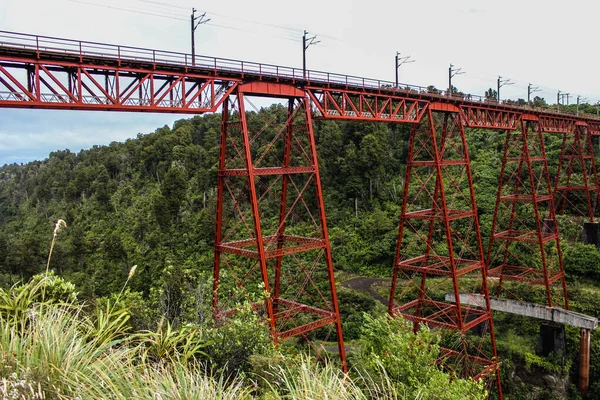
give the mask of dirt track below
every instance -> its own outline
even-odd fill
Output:
[[[361,292],[370,296],[381,303],[387,307],[389,303],[388,299],[380,295],[372,286],[375,283],[389,283],[391,279],[376,278],[372,278],[360,277],[348,280],[341,283],[343,287],[352,289]]]

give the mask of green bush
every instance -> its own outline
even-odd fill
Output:
[[[582,278],[591,279],[596,281],[600,280],[600,253],[593,244],[588,245],[581,243],[573,243],[563,247],[563,261],[567,278]]]
[[[425,327],[421,327],[417,334],[413,334],[412,325],[401,318],[393,319],[386,315],[375,318],[365,314],[365,321],[359,342],[359,351],[351,360],[353,366],[363,376],[380,376],[383,369],[397,392],[406,394],[407,398],[434,399],[483,399],[487,396],[482,383],[458,378],[444,372],[436,363],[439,352],[439,335]]]

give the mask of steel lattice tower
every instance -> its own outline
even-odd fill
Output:
[[[589,222],[593,222],[597,205],[599,187],[593,147],[590,134],[585,123],[574,123],[573,132],[564,134],[555,183],[555,200],[558,214],[563,214],[567,209],[576,214],[589,218]]]
[[[430,105],[421,123],[413,125],[410,140],[403,200],[388,312],[393,316],[401,316],[413,322],[415,331],[423,324],[445,330],[453,339],[444,342],[439,361],[462,377],[486,378],[494,375],[500,398],[502,398],[493,324],[488,292],[484,257],[464,128],[459,111],[447,106],[437,108],[435,103]],[[479,309],[461,305],[459,293],[474,290],[483,293],[486,301]],[[446,302],[442,293],[451,292],[452,302]],[[481,336],[475,338],[474,330]]]
[[[545,303],[549,306],[562,306],[568,310],[568,299],[553,198],[541,125],[533,116],[531,120],[523,118],[517,131],[507,131],[495,209],[487,257],[488,273],[497,283],[497,294],[522,300],[525,294],[530,302]],[[544,288],[545,299],[535,297],[534,287]],[[526,285],[521,287],[508,285],[506,281],[520,282]],[[560,284],[560,288],[553,288],[555,283]]]
[[[228,98],[223,107],[218,174],[218,192],[213,291],[213,306],[217,319],[232,314],[241,303],[249,304],[266,320],[276,343],[292,337],[300,337],[306,339],[336,340],[342,365],[346,370],[346,360],[337,299],[310,109],[305,92],[292,86],[262,83],[239,85],[236,95]],[[251,103],[250,96],[272,97],[288,100],[286,119],[281,117],[282,113],[248,113],[246,109]]]

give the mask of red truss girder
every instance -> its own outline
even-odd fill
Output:
[[[422,324],[457,332],[469,343],[456,351],[450,350],[442,353],[442,358],[451,354],[476,365],[462,366],[461,375],[481,377],[485,375],[495,374],[499,397],[502,398],[492,317],[487,286],[487,278],[470,166],[462,114],[457,107],[453,113],[446,110],[434,113],[434,109],[444,109],[444,104],[432,103],[420,124],[414,124],[411,132],[402,206],[388,311],[391,316],[401,316],[414,324],[415,331]],[[475,278],[486,299],[486,306],[481,309],[467,307],[459,301],[459,292],[468,290],[466,277]],[[468,332],[476,327],[488,332],[486,347],[490,352],[483,350],[484,339],[469,340]],[[457,301],[453,303],[438,300],[436,296],[440,289],[449,285]]]
[[[599,186],[594,151],[588,124],[578,122],[574,127],[574,131],[564,135],[561,150],[554,188],[556,205],[560,214],[564,213],[567,203],[575,213],[589,218],[590,222],[594,222],[595,212],[598,198]]]
[[[79,63],[68,61],[13,57],[0,56],[0,107],[94,110],[113,111],[138,111],[192,113],[215,112],[224,100],[235,88],[238,82],[236,79],[226,79],[187,72],[163,70],[153,67],[142,67],[108,66],[103,63]]]
[[[318,166],[309,102],[304,92],[287,85],[255,82],[238,86],[232,97],[223,103],[223,110],[219,161],[213,292],[213,306],[216,317],[234,314],[241,303],[248,302],[267,321],[275,343],[294,336],[309,338],[313,335],[321,335],[329,329],[328,337],[318,339],[328,340],[330,332],[335,331],[340,359],[346,369],[346,359]],[[246,113],[246,107],[252,104],[250,97],[273,97],[275,93],[288,94],[280,98],[288,100],[287,119],[282,122],[279,115],[264,113]],[[256,296],[265,298],[258,302]]]
[[[523,293],[513,293],[504,281],[514,281],[544,288],[547,304],[554,307],[560,302],[553,300],[557,295],[551,284],[561,281],[560,289],[564,307],[568,309],[568,300],[565,277],[551,186],[547,163],[541,124],[534,120],[522,119],[520,131],[515,132],[507,131],[500,175],[499,185],[486,261],[489,276],[497,281],[497,293],[522,299]]]
[[[473,128],[500,129],[504,129],[513,130],[517,129],[522,113],[520,112],[509,110],[501,110],[477,106],[461,105],[460,109],[461,109],[466,126]]]
[[[428,103],[435,102],[449,106],[447,112],[457,107],[462,108],[468,126],[507,129],[513,125],[517,113],[542,118],[544,132],[566,132],[573,120],[588,122],[591,135],[600,135],[600,120],[587,116],[570,116],[539,109],[531,109],[503,104],[492,104],[477,96],[450,96],[423,87],[409,86],[400,90],[391,82],[319,71],[305,71],[295,68],[236,60],[199,56],[193,60],[189,54],[31,35],[0,31],[0,64],[6,69],[20,69],[23,74],[7,73],[0,77],[0,107],[69,108],[92,110],[138,111],[196,113],[215,110],[222,101],[219,91],[226,88],[230,92],[237,83],[259,82],[266,81],[298,86],[306,85],[319,117],[325,118],[390,122],[419,122]],[[122,74],[142,74],[131,78],[146,82],[154,80],[155,89],[164,85],[182,86],[181,90],[175,87],[163,88],[167,93],[153,91],[140,85],[145,94],[140,94],[138,98],[119,89],[111,88],[110,78],[96,76],[95,69],[103,76],[118,76],[118,70]],[[73,73],[76,79],[90,79],[87,89],[83,83],[77,92],[67,80],[53,79],[57,73],[52,66],[62,69],[83,68]],[[189,86],[197,84],[199,88],[190,90]],[[194,96],[203,97],[197,101],[191,100]],[[206,92],[199,96],[202,87]],[[131,82],[124,82],[126,88]],[[40,74],[50,74],[44,78]]]
[[[540,125],[543,132],[554,133],[570,133],[574,132],[575,124],[577,122],[576,119],[560,116],[540,116],[539,121]]]
[[[315,117],[334,119],[406,123],[416,123],[420,121],[426,111],[428,105],[428,101],[405,97],[332,88],[308,87],[306,89],[315,108]]]
[[[592,122],[588,121],[587,123],[588,127],[588,133],[593,136],[599,136],[600,134],[600,122]]]

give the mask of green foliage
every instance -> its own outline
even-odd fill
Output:
[[[569,278],[582,278],[596,281],[600,281],[600,253],[594,245],[586,245],[582,243],[573,243],[562,247],[564,247],[563,255],[563,259],[565,270]]]
[[[228,380],[222,375],[213,375],[200,365],[184,363],[173,359],[165,359],[155,363],[138,352],[138,347],[129,347],[126,342],[117,342],[110,332],[116,332],[109,327],[105,333],[99,335],[91,320],[83,315],[81,309],[77,311],[60,305],[47,304],[32,307],[32,314],[16,325],[0,317],[0,398],[53,399],[109,399],[154,399],[158,398],[183,399],[201,398],[222,399],[249,399],[250,390],[238,377]]]
[[[126,355],[118,354],[122,357],[113,357],[100,360],[89,367],[89,374],[85,376],[77,376],[77,380],[73,379],[70,383],[79,398],[83,400],[108,399],[123,400],[134,399],[172,399],[177,400],[200,399],[231,400],[248,400],[252,398],[251,394],[252,388],[248,386],[239,378],[227,379],[222,375],[212,374],[200,365],[187,365],[178,363],[162,364],[132,363]]]
[[[81,309],[46,303],[32,305],[28,314],[11,320],[0,318],[0,358],[3,362],[0,371],[0,377],[14,383],[20,381],[25,387],[30,386],[45,394],[45,398],[53,399],[69,390],[64,378],[75,373],[108,349],[108,343],[95,341],[89,334],[93,331],[89,320],[81,314]]]
[[[438,345],[439,336],[423,326],[415,336],[411,324],[401,319],[393,319],[383,315],[377,319],[365,314],[365,321],[359,342],[359,353],[351,360],[353,365],[362,375],[377,376],[383,368],[391,382],[399,393],[407,393],[409,398],[436,399],[484,399],[486,395],[481,382],[475,382],[452,377],[444,372],[435,364],[439,349]]]
[[[42,293],[35,293],[33,300],[36,301],[45,300],[43,301],[72,303],[76,302],[78,293],[75,290],[75,285],[62,277],[55,275],[55,271],[49,271],[48,274],[40,274],[33,276],[29,282],[13,289],[13,290],[17,292],[29,290],[30,287],[35,287],[39,285],[43,286]]]
[[[212,114],[176,121],[172,128],[164,127],[125,142],[96,147],[75,154],[67,150],[50,153],[48,160],[0,167],[0,288],[0,315],[7,321],[21,321],[20,332],[29,328],[44,287],[46,303],[73,303],[80,298],[97,307],[77,312],[82,315],[81,342],[126,349],[117,361],[105,358],[77,377],[95,391],[86,398],[100,398],[100,387],[112,389],[110,398],[142,397],[152,390],[160,394],[160,384],[191,388],[195,384],[221,388],[240,386],[240,382],[214,378],[190,361],[198,357],[229,377],[237,370],[250,374],[253,357],[275,358],[270,336],[253,314],[245,311],[213,327],[210,303],[216,193],[216,164],[219,146],[220,115]],[[315,133],[335,268],[363,275],[389,279],[394,257],[404,181],[410,126],[336,121],[315,121]],[[363,376],[355,381],[363,390],[392,383],[398,397],[445,398],[441,388],[468,392],[469,382],[449,379],[426,362],[437,342],[436,334],[421,332],[419,338],[431,345],[425,348],[403,328],[367,319],[379,309],[373,300],[351,291],[339,290],[339,296],[346,339],[357,339],[365,329],[377,332],[361,357],[365,357]],[[596,316],[599,295],[592,285],[600,281],[600,254],[594,248],[576,243],[580,238],[580,221],[572,215],[559,216],[563,254],[571,292],[570,302],[573,309]],[[486,249],[493,217],[505,133],[478,129],[466,129],[481,229]],[[527,361],[533,369],[545,365],[533,353],[537,325],[528,320],[497,317],[499,349],[505,366]],[[70,222],[53,247],[52,266],[59,275],[35,276],[45,270],[48,251],[48,228],[60,217]],[[249,115],[249,124],[259,124],[263,117],[285,119],[286,107],[272,106]],[[598,356],[598,337],[592,341],[592,396],[600,396]],[[525,300],[544,302],[544,298],[527,285],[507,284],[510,291]],[[556,169],[561,138],[548,135],[547,148],[551,173]],[[540,264],[540,258],[515,244],[512,249],[532,266]],[[152,364],[163,357],[188,360],[168,367],[138,363],[141,358]],[[23,369],[18,375],[33,385],[26,394],[35,397],[39,381]],[[131,332],[145,331],[145,344],[134,346],[126,340]],[[418,376],[423,372],[431,379],[413,386],[402,379]],[[139,274],[127,280],[131,265],[140,265]],[[388,340],[395,349],[393,358],[383,350]],[[442,284],[432,296],[441,299],[447,289]],[[122,361],[124,367],[117,372],[106,366]],[[399,355],[405,352],[421,360],[409,362]],[[34,344],[27,342],[21,353],[28,353]],[[302,374],[302,361],[295,365],[298,376]],[[245,387],[236,392],[242,397],[249,395]],[[336,380],[326,371],[318,370],[331,381]],[[534,98],[534,105],[546,104],[543,99]],[[477,285],[467,282],[466,288],[477,290]],[[572,285],[575,279],[591,286]],[[33,369],[35,376],[44,376],[40,369]],[[376,355],[370,364],[365,354]],[[16,283],[37,276],[27,284]],[[199,397],[190,391],[187,398]],[[47,390],[49,381],[40,384]],[[300,384],[289,379],[290,386]]]
[[[127,308],[123,308],[115,309],[113,304],[109,301],[107,301],[104,307],[100,306],[96,307],[95,313],[89,335],[94,339],[100,343],[107,343],[122,337],[129,329],[128,320],[129,322],[130,315]]]
[[[129,287],[126,287],[120,294],[113,294],[109,297],[103,297],[96,300],[96,308],[106,308],[109,303],[113,305],[110,307],[126,310],[130,317],[128,322],[131,327],[132,331],[138,331],[150,329],[151,326],[155,326],[155,322],[157,319],[157,310],[153,309],[152,308],[147,299],[145,299],[142,292],[131,291]]]
[[[562,368],[554,362],[550,361],[543,357],[537,355],[527,351],[524,355],[525,367],[530,370],[533,367],[537,367],[549,372],[558,372],[562,370]]]
[[[65,281],[62,277],[55,276],[52,270],[48,275],[40,274],[33,277],[29,282],[21,284],[16,284],[8,290],[0,289],[0,314],[6,318],[16,321],[21,320],[26,313],[30,310],[34,303],[42,301],[46,303],[62,302],[69,303],[74,303],[77,299],[77,294],[75,291],[75,286],[70,282]]]
[[[203,350],[207,355],[207,363],[214,370],[228,374],[244,373],[252,370],[252,357],[257,355],[268,356],[273,355],[275,351],[272,338],[267,326],[248,305],[240,307],[237,313],[232,317],[218,323],[216,327],[206,332],[206,339],[211,342]]]
[[[329,364],[322,365],[306,357],[302,357],[297,361],[293,361],[284,366],[279,365],[271,369],[265,379],[270,390],[266,398],[273,399],[342,399],[348,399],[365,400],[369,398],[380,399],[388,398],[393,399],[397,397],[393,391],[385,397],[374,396],[368,397],[354,381],[346,377],[339,367]]]
[[[205,340],[202,330],[189,324],[182,325],[177,329],[173,329],[169,321],[161,320],[156,331],[148,331],[137,333],[131,338],[138,343],[139,351],[142,355],[144,359],[148,359],[153,362],[157,362],[166,360],[184,363],[188,363],[198,357],[207,356],[202,350],[212,343]]]
[[[343,330],[345,340],[353,340],[359,338],[362,327],[365,321],[365,314],[383,313],[383,309],[378,312],[377,302],[371,296],[349,289],[341,288],[337,292]]]

